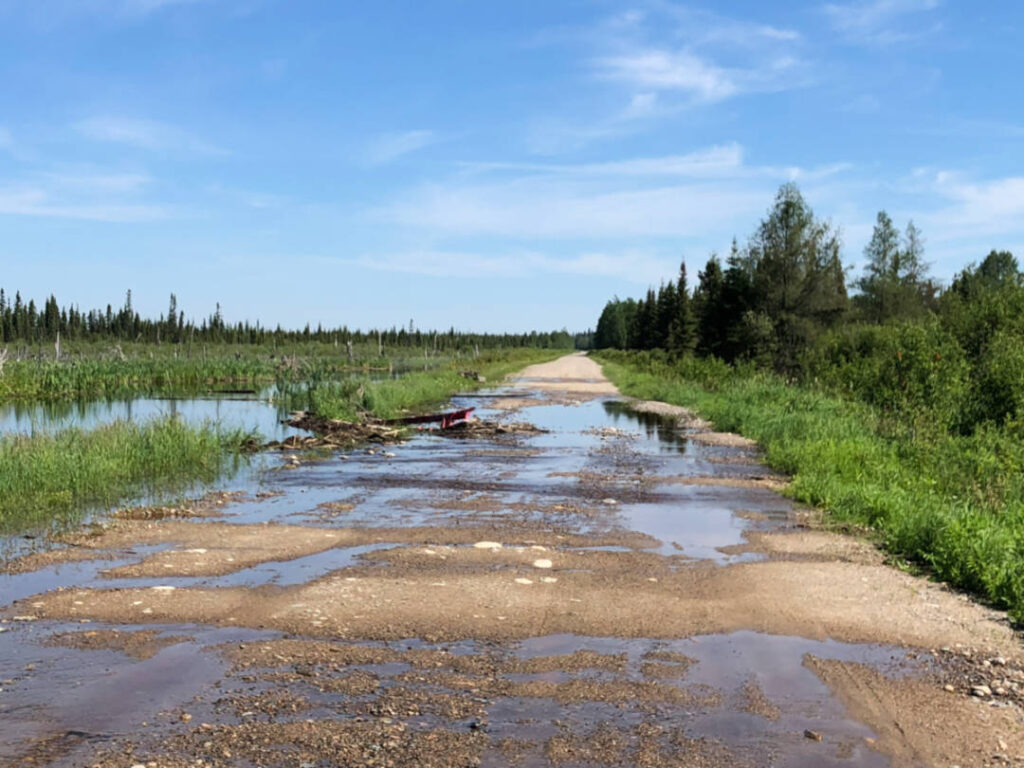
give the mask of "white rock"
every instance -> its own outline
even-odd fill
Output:
[[[176,587],[168,585],[161,585],[159,586],[155,586],[151,588],[153,591],[164,592],[168,592],[175,591]]]
[[[533,567],[540,569],[548,569],[552,568],[553,564],[551,560],[544,558],[533,561]]]
[[[481,541],[474,543],[473,547],[479,549],[484,549],[497,550],[502,549],[503,545],[499,542],[487,541]]]
[[[602,500],[602,503],[606,505],[613,506],[618,504],[617,500],[616,500],[612,498],[606,498]]]
[[[514,578],[515,583],[525,585],[529,585],[533,583],[532,579],[524,578]]]
[[[544,583],[548,583],[548,584],[557,582],[557,578],[553,577],[542,577],[541,580]]]

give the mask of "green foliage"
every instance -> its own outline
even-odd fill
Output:
[[[872,526],[888,551],[929,567],[940,579],[976,593],[1009,610],[1015,621],[1024,622],[1024,453],[1021,427],[1014,422],[1003,428],[988,424],[969,435],[933,434],[893,437],[888,428],[889,416],[879,408],[830,393],[811,385],[796,386],[769,372],[725,366],[717,361],[671,361],[665,356],[607,351],[598,354],[607,374],[626,395],[691,406],[721,429],[739,432],[758,441],[770,465],[794,477],[788,493],[798,500],[826,509],[833,519]]]
[[[802,364],[807,378],[831,389],[877,407],[891,422],[916,428],[928,428],[944,432],[961,425],[969,387],[969,367],[955,339],[936,321],[886,326],[849,326],[832,332],[804,354]]]
[[[902,243],[891,219],[885,211],[880,211],[871,239],[865,250],[866,264],[863,276],[856,283],[861,292],[855,299],[855,303],[864,319],[876,323],[883,323],[896,318],[911,319],[925,316],[934,294],[934,286],[926,274],[927,266],[923,260],[923,246],[920,234],[913,222],[909,223]]]
[[[393,418],[442,405],[455,393],[477,389],[485,383],[463,377],[460,372],[469,365],[459,365],[452,363],[438,370],[408,373],[399,378],[374,381],[369,379],[354,379],[343,381],[327,381],[320,385],[311,387],[309,394],[309,408],[321,416],[346,420],[356,420],[367,415],[382,418]],[[490,386],[525,366],[551,360],[563,353],[553,350],[523,349],[489,353],[472,362],[472,369],[484,377]]]
[[[0,436],[0,534],[7,535],[31,530],[42,531],[75,523],[89,510],[107,507],[143,495],[184,492],[195,481],[212,481],[239,459],[237,453],[248,440],[258,437],[239,431],[225,431],[210,423],[195,428],[172,416],[143,423],[119,421],[91,431],[74,428],[29,436],[14,434]]]
[[[676,284],[663,284],[657,294],[652,288],[638,305],[624,342],[618,315],[626,317],[625,303],[616,300],[607,304],[598,324],[596,347],[646,350],[662,348],[681,356],[697,350],[702,354],[712,354],[728,360],[748,359],[764,362],[791,373],[796,372],[799,353],[825,329],[832,327],[847,309],[845,274],[839,257],[840,239],[829,223],[817,220],[795,185],[787,184],[780,189],[773,207],[742,250],[735,242],[724,274],[716,257],[711,258],[700,277],[696,292],[691,296],[686,283],[685,263]]]

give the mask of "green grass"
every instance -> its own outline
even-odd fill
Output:
[[[397,372],[429,370],[452,363],[453,357],[429,355],[410,349],[392,349],[387,358],[376,355],[376,348],[358,347],[349,361],[343,347],[313,342],[279,347],[268,345],[197,345],[191,351],[187,345],[122,344],[118,345],[82,344],[63,351],[62,360],[45,359],[9,360],[0,371],[0,402],[14,400],[50,400],[96,398],[170,392],[181,393],[198,392],[226,385],[251,385],[348,377],[355,373],[374,371]]]
[[[239,459],[239,451],[251,436],[241,431],[224,431],[211,423],[191,427],[173,416],[142,423],[120,421],[92,430],[73,428],[30,436],[10,434],[0,437],[0,536],[28,532],[47,532],[75,524],[90,510],[103,509],[144,494],[158,494],[182,492],[197,481],[213,481]]]
[[[1016,623],[1024,622],[1024,446],[1018,429],[987,427],[968,437],[930,434],[922,437],[891,423],[891,418],[862,403],[786,382],[775,375],[697,361],[669,363],[639,354],[603,352],[596,355],[607,375],[624,394],[691,407],[722,430],[738,432],[759,442],[770,465],[794,477],[788,492],[795,499],[825,509],[833,520],[872,527],[888,551],[928,568],[935,576],[955,586],[975,593],[1008,610]]]
[[[496,385],[508,375],[529,365],[548,361],[566,354],[566,350],[534,349],[525,348],[483,353],[477,360],[451,363],[437,370],[407,373],[399,378],[374,381],[366,379],[352,379],[342,382],[325,382],[309,391],[310,410],[324,417],[353,421],[364,417],[393,418],[414,412],[430,410],[443,406],[453,394]],[[486,384],[462,377],[460,371],[474,370],[486,378]]]

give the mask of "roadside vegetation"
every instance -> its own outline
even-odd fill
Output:
[[[380,379],[352,378],[342,381],[325,381],[311,384],[307,392],[300,392],[292,401],[301,408],[306,401],[309,409],[321,417],[355,421],[367,416],[387,419],[438,408],[445,405],[452,395],[494,385],[510,374],[526,366],[551,360],[564,354],[566,350],[521,348],[488,352],[477,359],[460,364],[451,363],[443,368],[425,372],[411,372],[397,378]]]
[[[1024,277],[1011,253],[996,251],[961,271],[946,288],[928,277],[920,233],[910,224],[902,237],[883,211],[865,253],[867,265],[849,299],[836,236],[828,224],[817,221],[795,186],[782,188],[771,211],[744,246],[735,243],[725,269],[713,255],[691,293],[685,276],[642,299],[608,302],[594,337],[608,375],[626,394],[691,406],[721,429],[739,432],[760,442],[771,465],[794,476],[791,495],[827,510],[836,521],[873,527],[889,552],[929,568],[938,578],[984,596],[1024,622]]]
[[[242,431],[222,430],[216,424],[190,425],[172,416],[141,423],[120,421],[91,430],[72,428],[32,435],[10,434],[0,436],[0,536],[30,531],[45,532],[71,525],[91,510],[103,509],[140,496],[186,492],[194,483],[213,481],[238,462],[247,461],[240,452],[258,437]]]
[[[154,319],[144,318],[133,308],[130,290],[120,309],[82,311],[73,305],[61,307],[52,295],[38,309],[34,300],[24,301],[17,291],[13,299],[0,288],[0,401],[115,397],[172,392],[179,394],[286,382],[337,379],[355,374],[389,375],[442,368],[453,362],[470,366],[483,355],[519,349],[572,349],[577,340],[565,330],[516,334],[481,334],[417,329],[410,320],[409,326],[365,331],[340,328],[267,329],[256,323],[224,321],[219,305],[213,316],[197,321],[186,318],[172,293],[166,314]]]
[[[260,437],[214,424],[190,425],[172,416],[142,423],[120,421],[91,430],[71,428],[56,431],[38,430],[31,436],[16,434],[0,435],[0,536],[66,529],[91,511],[100,510],[143,496],[163,496],[185,492],[199,484],[216,482],[247,459],[242,453],[263,441]],[[261,369],[257,363],[225,358],[203,365],[157,358],[133,362],[51,363],[41,370],[63,376],[83,376],[82,381],[60,388],[50,383],[48,391],[92,392],[122,380],[118,377],[138,375],[139,368],[181,365],[177,370],[192,371],[200,378],[215,370],[228,373],[241,371],[257,373],[264,370],[275,373],[269,380],[276,384],[274,397],[283,416],[290,410],[309,410],[327,418],[359,421],[368,417],[389,418],[443,406],[452,394],[498,383],[512,371],[565,354],[565,349],[515,348],[484,350],[472,360],[430,359],[428,368],[395,376],[393,371],[355,373],[315,357],[283,370]],[[179,387],[184,379],[149,378],[145,380]],[[25,378],[23,391],[39,385],[37,379]],[[22,375],[28,376],[36,364],[26,363]]]

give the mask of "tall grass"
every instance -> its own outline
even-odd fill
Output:
[[[0,535],[32,531],[43,532],[73,524],[91,509],[106,508],[138,495],[181,492],[197,481],[213,481],[240,459],[238,452],[252,435],[241,431],[225,431],[210,423],[192,427],[176,417],[165,417],[142,423],[120,421],[92,430],[73,428],[30,436],[11,434],[0,437]]]
[[[387,358],[365,348],[356,351],[351,359],[332,345],[309,343],[285,347],[242,345],[213,345],[190,353],[176,345],[125,345],[116,349],[92,345],[65,352],[61,360],[43,359],[10,360],[0,368],[0,401],[16,399],[48,400],[114,397],[155,392],[195,392],[226,384],[247,384],[270,383],[281,380],[304,381],[315,377],[336,379],[363,371],[401,372],[427,370],[449,364],[453,358],[434,355],[427,357],[412,350],[396,350]]]
[[[325,382],[309,391],[310,410],[324,417],[348,420],[356,420],[367,415],[382,418],[391,418],[443,405],[455,393],[494,385],[510,374],[528,365],[547,361],[565,354],[565,350],[535,349],[526,348],[483,353],[477,360],[460,363],[451,363],[435,371],[409,373],[399,378],[385,380],[353,379],[341,382]],[[464,369],[471,369],[486,378],[486,384],[459,375]]]
[[[864,403],[786,382],[773,374],[700,361],[663,362],[641,354],[603,352],[598,355],[606,374],[625,394],[692,407],[722,430],[736,431],[759,442],[770,465],[794,477],[788,493],[796,499],[825,509],[833,519],[872,527],[890,552],[928,567],[940,579],[983,596],[1008,611],[1017,623],[1024,621],[1024,442],[1019,424],[1000,428],[989,425],[966,437],[896,430],[888,415]]]

